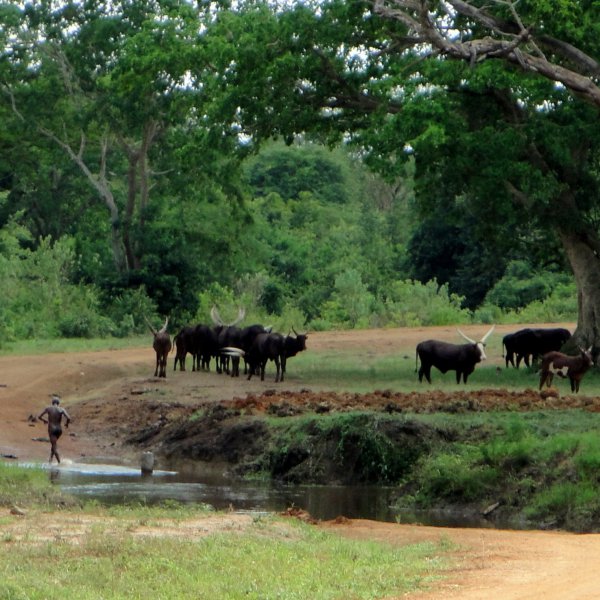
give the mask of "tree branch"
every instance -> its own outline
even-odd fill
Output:
[[[517,66],[524,71],[537,74],[550,80],[558,82],[600,109],[600,88],[590,76],[600,75],[600,63],[580,49],[567,42],[542,34],[538,35],[534,23],[526,26],[517,11],[515,2],[507,0],[492,0],[489,6],[502,5],[509,8],[512,20],[499,19],[488,9],[478,8],[466,0],[447,0],[446,5],[452,8],[443,14],[432,13],[430,3],[426,0],[374,0],[374,11],[382,17],[399,21],[407,27],[411,36],[424,39],[444,55],[473,64],[487,59],[501,59]],[[471,27],[467,28],[463,37],[456,36],[456,31],[447,21],[455,22],[457,16],[467,17],[472,23]],[[473,25],[481,27],[488,34],[473,38]],[[551,56],[547,56],[543,49],[551,51]]]

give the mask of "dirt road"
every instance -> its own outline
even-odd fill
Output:
[[[188,372],[161,382],[149,376],[153,369],[152,349],[137,349],[86,353],[0,358],[0,405],[2,409],[0,425],[0,455],[13,455],[24,461],[43,461],[48,459],[49,445],[44,439],[47,434],[43,424],[28,421],[29,415],[36,415],[50,402],[49,394],[57,392],[62,396],[64,406],[76,417],[85,410],[86,427],[76,419],[60,440],[59,448],[63,456],[75,460],[83,456],[111,456],[122,452],[107,433],[106,419],[114,429],[126,426],[129,403],[139,389],[151,387],[158,396],[176,387],[178,400],[182,403],[233,398],[240,395],[239,381],[216,376],[199,378]],[[577,535],[558,532],[522,532],[470,529],[451,529],[339,519],[320,526],[345,536],[379,540],[394,544],[406,544],[421,540],[449,540],[458,548],[459,566],[432,591],[412,597],[421,599],[500,600],[532,599],[555,600],[600,599],[600,585],[595,570],[600,559],[600,535]],[[358,332],[315,333],[309,336],[309,348],[317,350],[368,346],[370,351],[390,354],[400,352],[426,338],[453,339],[455,328],[420,328]],[[269,387],[259,381],[244,382],[244,392],[260,393]],[[102,411],[104,403],[114,406],[117,399],[122,405],[122,414]],[[475,337],[485,331],[485,327],[465,328],[466,333]],[[497,335],[514,330],[513,326],[497,328]],[[286,384],[286,388],[294,390],[294,384]],[[104,426],[95,428],[94,420]]]

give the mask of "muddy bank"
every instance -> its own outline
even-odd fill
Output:
[[[190,404],[149,400],[139,393],[112,401],[88,400],[74,407],[78,421],[89,424],[86,433],[99,439],[113,438],[110,450],[136,457],[144,450],[151,450],[166,464],[190,464],[217,465],[233,478],[257,477],[292,484],[386,485],[395,486],[394,503],[401,508],[440,509],[472,516],[486,513],[491,520],[520,527],[567,528],[580,531],[597,529],[600,516],[588,515],[583,519],[568,521],[565,515],[540,515],[537,520],[525,519],[525,512],[535,493],[551,485],[549,469],[531,463],[527,456],[508,457],[502,464],[481,466],[482,473],[469,482],[459,463],[452,469],[445,465],[438,481],[423,472],[423,458],[453,453],[453,446],[483,447],[492,443],[500,433],[500,427],[486,417],[491,413],[530,413],[578,408],[593,413],[600,412],[600,399],[587,397],[543,397],[534,390],[512,391],[491,389],[455,392],[400,393],[381,391],[365,394],[299,391],[270,391],[225,401]],[[466,416],[483,415],[481,423],[473,424]],[[446,413],[449,418],[428,420],[425,416]]]

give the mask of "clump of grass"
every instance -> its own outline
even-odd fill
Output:
[[[28,506],[57,506],[74,505],[77,501],[70,496],[63,494],[59,489],[50,483],[47,473],[37,468],[26,468],[0,461],[0,506],[9,506],[18,505],[23,507]]]

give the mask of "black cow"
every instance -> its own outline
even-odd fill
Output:
[[[452,370],[456,371],[456,382],[460,384],[461,376],[465,384],[469,375],[474,371],[476,364],[487,358],[484,349],[486,340],[494,330],[494,325],[479,342],[472,340],[459,331],[462,336],[470,342],[466,344],[456,344],[435,340],[428,340],[418,344],[416,350],[416,365],[420,359],[421,365],[418,371],[419,381],[422,382],[424,376],[431,384],[431,366],[435,367],[443,373]]]
[[[203,370],[210,370],[210,362],[213,357],[218,358],[219,350],[218,337],[218,333],[214,328],[204,324],[200,324],[195,327],[194,333],[196,353],[196,367],[198,371]]]
[[[185,326],[177,333],[173,340],[176,350],[176,354],[174,362],[174,370],[177,370],[177,365],[179,362],[180,371],[186,371],[185,366],[187,353],[191,354],[193,359],[192,370],[195,370],[196,366],[196,356],[197,352],[196,343],[195,328],[189,326]]]
[[[239,343],[237,347],[241,348],[246,353],[250,350],[257,336],[264,333],[271,333],[272,326],[266,327],[259,324],[255,324],[241,329],[239,336]],[[246,357],[244,355],[244,374],[248,374],[250,366]],[[239,375],[238,371],[237,375]]]
[[[567,329],[561,328],[526,328],[507,335],[503,338],[503,345],[506,349],[506,367],[509,363],[518,368],[522,359],[528,368],[531,362],[549,352],[555,351],[559,351],[570,338],[571,334]],[[516,355],[516,366],[514,361]]]
[[[306,344],[307,334],[297,334],[294,330],[295,336],[287,335],[287,336],[277,333],[261,333],[256,336],[249,350],[243,353],[248,362],[249,368],[247,380],[250,380],[253,374],[257,374],[260,370],[261,381],[264,381],[266,363],[270,360],[274,360],[276,367],[276,382],[284,380],[287,359],[292,357],[306,349]]]

